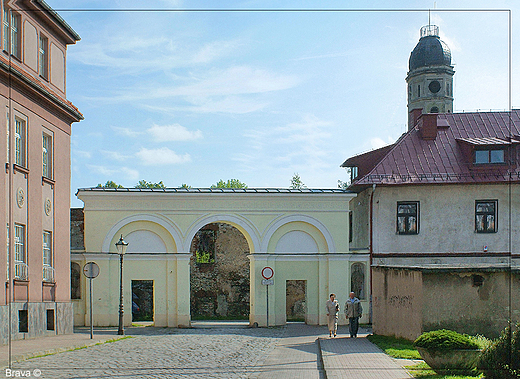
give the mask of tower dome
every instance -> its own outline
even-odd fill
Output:
[[[434,25],[428,25],[421,28],[421,36],[419,41],[411,53],[409,60],[409,71],[406,78],[408,85],[408,97],[409,129],[414,127],[419,115],[423,113],[448,113],[453,111],[453,79],[454,71],[451,62],[451,52],[448,46],[439,37],[439,28]]]
[[[409,60],[409,70],[414,70],[423,67],[439,65],[451,66],[451,52],[447,44],[440,39],[438,33],[438,27],[433,25],[428,25],[421,28],[421,37],[411,54]]]

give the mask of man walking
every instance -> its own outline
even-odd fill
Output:
[[[346,318],[349,320],[349,330],[351,338],[356,338],[357,336],[359,325],[359,319],[362,315],[362,311],[363,312],[360,300],[355,296],[354,292],[350,292],[349,299],[346,301],[344,310]]]

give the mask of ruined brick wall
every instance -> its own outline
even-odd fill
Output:
[[[190,278],[191,298],[191,315],[193,319],[208,318],[247,319],[249,312],[250,289],[249,284],[249,249],[246,239],[239,230],[230,225],[221,223],[207,225],[198,232],[192,242],[190,250],[192,254],[190,264],[191,274]],[[201,251],[213,248],[213,252],[203,251],[211,254],[204,256],[201,252],[197,257],[197,250]]]

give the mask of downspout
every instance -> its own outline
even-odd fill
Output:
[[[370,306],[369,319],[369,323],[372,324],[372,307],[373,285],[373,275],[372,271],[373,257],[373,205],[374,193],[376,188],[376,184],[373,184],[371,193],[370,197],[369,220],[369,249],[370,283]]]

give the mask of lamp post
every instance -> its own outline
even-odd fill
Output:
[[[118,331],[118,335],[124,335],[123,320],[124,307],[123,304],[123,257],[126,252],[128,245],[123,239],[122,234],[119,241],[115,243],[120,259],[120,286],[119,309],[119,316]]]

